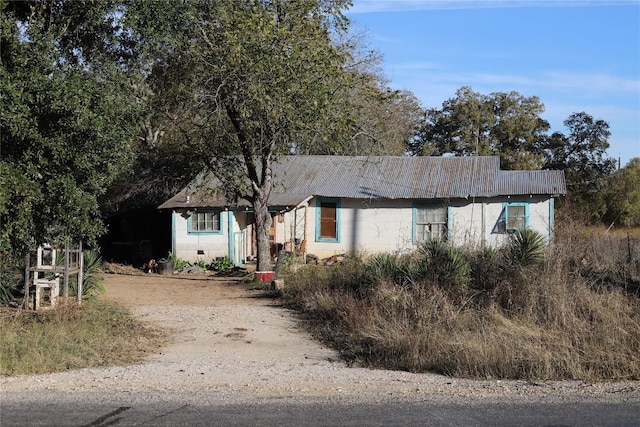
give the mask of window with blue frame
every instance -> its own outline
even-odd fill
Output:
[[[340,202],[336,199],[318,199],[316,203],[316,241],[333,242],[340,242]]]
[[[503,204],[503,212],[501,220],[502,228],[503,232],[511,233],[524,230],[529,227],[529,204],[525,202],[508,202]]]
[[[218,234],[222,233],[220,213],[219,211],[210,211],[200,210],[193,213],[188,219],[188,233],[203,233]]]

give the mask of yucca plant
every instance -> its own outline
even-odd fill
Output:
[[[99,294],[103,294],[105,290],[103,283],[104,277],[104,263],[98,251],[94,250],[84,251],[84,262],[82,286],[82,298],[89,300],[95,299]],[[77,295],[77,284],[74,280],[71,284],[70,288],[73,295]]]
[[[471,278],[471,287],[477,290],[490,291],[494,289],[500,282],[509,277],[509,272],[505,267],[503,252],[489,246],[473,251],[468,258],[472,273]]]
[[[531,229],[526,229],[524,230],[520,230],[510,235],[508,246],[511,261],[515,264],[523,266],[537,264],[543,261],[544,257],[544,253],[546,246],[546,238],[540,233]]]
[[[468,286],[471,275],[471,269],[462,251],[449,245],[445,242],[438,240],[434,240],[419,245],[419,252],[422,256],[421,265],[422,263],[423,277],[439,285],[445,289],[449,288],[461,291]]]
[[[369,259],[366,264],[366,274],[368,279],[373,283],[384,281],[389,281],[398,284],[402,284],[405,279],[404,262],[395,255],[390,253],[380,253]]]

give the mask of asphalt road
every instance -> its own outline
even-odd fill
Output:
[[[64,394],[56,398],[55,392],[44,396],[32,395],[18,399],[3,397],[0,406],[0,423],[2,427],[21,426],[297,426],[640,426],[640,403],[608,403],[593,401],[554,403],[527,403],[470,401],[450,403],[422,401],[383,401],[372,403],[358,403],[356,399],[347,402],[336,399],[322,400],[287,398],[272,398],[254,402],[233,403],[219,402],[211,395],[209,400],[204,396],[182,400],[180,395],[165,395],[163,399],[146,399],[142,396],[107,396],[103,398],[77,393]]]

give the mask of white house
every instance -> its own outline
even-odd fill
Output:
[[[405,252],[416,248],[419,243],[433,239],[445,239],[456,245],[500,245],[511,231],[527,228],[535,229],[552,239],[554,223],[554,197],[567,193],[563,171],[500,171],[498,157],[283,156],[273,163],[274,186],[269,201],[273,219],[270,234],[273,255],[281,248],[315,255],[322,258],[338,254],[358,252]],[[189,260],[203,259],[207,261],[217,257],[228,256],[238,265],[255,256],[254,218],[251,206],[246,200],[232,204],[222,197],[214,197],[212,192],[202,192],[202,187],[214,187],[219,184],[209,176],[199,176],[195,181],[158,208],[172,210],[172,250],[178,257]]]

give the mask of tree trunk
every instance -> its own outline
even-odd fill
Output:
[[[270,254],[269,239],[269,230],[271,226],[271,216],[268,210],[267,198],[260,195],[256,195],[253,204],[255,215],[256,234],[257,246],[257,271],[271,271],[272,267]]]

